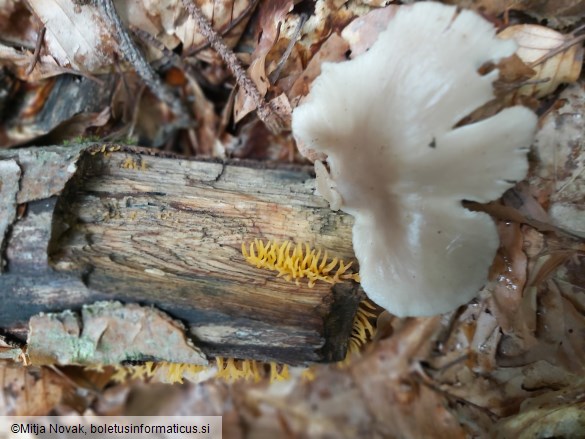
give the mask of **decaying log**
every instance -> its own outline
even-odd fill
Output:
[[[311,289],[303,278],[299,285],[276,277],[273,272],[250,266],[241,255],[241,244],[257,238],[307,242],[347,261],[354,259],[351,244],[351,216],[330,211],[326,202],[314,194],[314,180],[306,167],[267,168],[258,163],[198,161],[159,156],[139,147],[101,145],[35,148],[0,151],[0,235],[2,254],[0,329],[14,337],[25,340],[30,317],[41,312],[59,312],[103,299],[152,305],[184,323],[194,343],[208,355],[267,360],[291,364],[342,360],[359,298],[358,286],[353,281],[332,285],[320,281]]]

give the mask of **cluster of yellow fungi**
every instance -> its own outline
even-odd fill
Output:
[[[318,280],[333,284],[348,280],[354,280],[359,282],[359,275],[355,273],[347,273],[353,262],[346,264],[340,258],[329,260],[327,251],[311,249],[307,243],[294,245],[289,241],[282,242],[272,241],[266,243],[256,238],[247,248],[246,244],[242,243],[242,253],[247,262],[257,267],[278,272],[277,276],[289,281],[294,280],[299,286],[299,279],[308,278],[308,287],[313,287]]]

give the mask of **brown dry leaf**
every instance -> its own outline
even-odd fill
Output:
[[[522,61],[518,55],[515,54],[500,61],[497,66],[499,73],[499,82],[506,84],[512,84],[526,81],[535,75],[535,71]],[[498,82],[493,87],[498,87]]]
[[[344,28],[341,34],[348,44],[351,51],[351,57],[353,58],[369,49],[376,40],[379,33],[387,28],[388,24],[397,12],[399,7],[393,5],[380,9],[375,9],[368,13],[354,20]]]
[[[309,92],[310,86],[315,78],[320,74],[322,62],[339,62],[345,60],[345,54],[349,47],[345,39],[336,34],[332,34],[324,43],[311,59],[304,71],[302,72],[289,90],[288,96],[293,106],[298,105],[301,99]],[[319,160],[324,160],[325,156],[314,151],[308,148],[301,142],[297,142],[297,147],[302,155],[312,161]]]
[[[63,402],[69,406],[82,406],[80,398],[76,396],[74,386],[65,378],[51,369],[34,367],[25,367],[11,362],[1,361],[0,366],[0,411],[1,415],[26,416],[47,415]]]
[[[42,26],[38,18],[33,15],[27,7],[26,2],[19,0],[0,0],[0,39],[8,45],[15,47],[24,47],[30,49],[34,49],[38,34]]]
[[[110,108],[106,107],[100,112],[81,112],[56,127],[49,136],[52,142],[57,144],[62,143],[72,138],[83,138],[89,129],[92,128],[103,127],[110,119]]]
[[[541,0],[446,0],[445,3],[451,4],[455,4],[460,7],[474,10],[482,14],[493,17],[500,16],[514,10],[521,11],[534,16],[541,20],[546,19],[551,25],[558,26],[565,26],[572,25],[580,21],[585,11],[585,1],[581,0],[557,0],[553,1]]]
[[[428,357],[433,349],[442,325],[441,317],[400,319],[392,336],[376,345],[359,360],[350,366],[350,372],[362,396],[360,403],[364,405],[373,420],[372,432],[377,432],[383,437],[399,435],[405,437],[465,437],[465,430],[448,410],[448,402],[442,394],[426,384],[426,380],[418,375],[418,361]]]
[[[487,287],[491,292],[487,304],[504,334],[513,334],[521,338],[525,343],[530,344],[534,337],[535,324],[534,319],[536,308],[529,295],[523,294],[527,279],[527,258],[524,252],[524,238],[522,232],[521,225],[516,223],[499,223],[500,247],[492,268],[491,285]]]
[[[528,79],[531,83],[521,87],[515,92],[519,95],[532,96],[541,98],[553,92],[560,84],[575,82],[579,77],[583,60],[583,48],[581,43],[582,39],[568,35],[564,35],[552,29],[543,26],[523,24],[508,27],[498,34],[498,38],[515,40],[518,45],[516,55],[530,68],[534,71],[534,75]]]
[[[253,61],[247,71],[248,74],[254,83],[261,97],[264,97],[270,85],[266,74],[264,57],[260,57]],[[245,91],[243,89],[239,89],[234,101],[234,120],[236,123],[242,120],[246,116],[256,109],[256,105],[253,98]]]
[[[187,14],[181,0],[171,0],[164,3],[154,2],[115,0],[116,6],[122,19],[134,26],[144,30],[156,38],[168,48],[174,48],[181,43],[184,51],[188,55],[197,52],[197,57],[203,61],[216,63],[221,62],[216,53],[211,50],[198,51],[207,42],[197,27],[193,18]],[[208,19],[216,31],[221,35],[224,42],[228,47],[233,48],[244,30],[256,4],[255,0],[195,0],[194,2]]]
[[[585,14],[585,0],[561,0],[549,1],[543,0],[539,1],[527,0],[522,0],[523,8],[517,8],[525,11],[525,12],[535,16],[538,20],[547,20],[550,26],[559,27],[571,26],[580,22]]]
[[[277,1],[263,2],[258,10],[258,17],[256,25],[256,32],[260,37],[251,56],[251,63],[247,70],[248,74],[258,89],[261,96],[265,96],[269,86],[268,75],[265,68],[266,57],[277,41],[280,33],[279,31],[285,20],[286,14],[292,10],[293,4],[293,0],[281,0]],[[234,108],[234,119],[236,123],[242,119],[256,108],[252,98],[247,95],[245,91],[240,89],[235,99]]]
[[[137,138],[139,143],[144,146],[160,147],[176,136],[178,127],[178,120],[165,104],[161,101],[148,89],[137,75],[128,73],[118,82],[111,99],[112,117],[125,123],[118,133],[113,133],[110,138]],[[205,106],[205,102],[194,102],[195,111],[199,111],[198,105]],[[184,84],[184,90],[190,93],[189,84]],[[194,152],[186,149],[184,153],[188,155]],[[198,129],[208,129],[212,127],[202,126]],[[196,113],[196,117],[202,117]]]
[[[321,72],[321,65],[325,62],[340,62],[345,60],[345,54],[349,47],[344,38],[334,33],[327,39],[311,59],[307,66],[299,77],[294,83],[288,92],[288,96],[291,101],[296,106],[301,98],[308,94],[312,82]]]
[[[135,360],[152,360],[207,365],[206,356],[186,338],[182,324],[171,319],[163,313],[153,308],[143,307],[133,304],[123,305],[118,302],[98,302],[82,308],[81,316],[69,311],[58,314],[41,314],[30,319],[27,349],[32,364],[38,365],[49,364],[69,365],[82,364],[88,365],[105,364],[118,364],[124,361]]]
[[[282,74],[287,77],[285,81],[278,82],[277,94],[284,92],[295,106],[294,98],[309,85],[308,79],[303,79],[301,72],[303,63],[310,62],[327,39],[338,38],[338,34],[356,17],[362,16],[370,11],[370,7],[345,0],[317,0],[314,5],[314,14],[307,18],[302,12],[290,13],[293,5],[292,0],[280,0],[276,2],[266,2],[261,4],[254,34],[261,35],[254,51],[251,55],[248,73],[263,95],[271,92],[274,85],[267,79],[281,63],[286,62]],[[240,89],[234,107],[235,121],[239,121],[256,108],[253,103]],[[289,60],[281,59],[290,45],[294,45]],[[339,59],[336,53],[331,59]],[[325,51],[332,50],[330,45]],[[299,25],[303,25],[299,33]],[[320,56],[325,58],[325,52]],[[364,28],[364,35],[368,31]]]
[[[109,71],[112,65],[117,63],[118,44],[112,25],[104,21],[103,15],[97,6],[89,3],[81,5],[69,0],[31,0],[29,4],[33,11],[47,29],[44,42],[46,52],[62,67],[80,71],[93,73]],[[147,32],[156,38],[165,46],[172,49],[182,43],[185,53],[194,51],[206,43],[198,29],[193,18],[187,14],[181,0],[172,0],[163,4],[156,2],[145,2],[137,0],[127,1],[118,0],[114,2],[121,19],[130,25]],[[230,31],[222,37],[229,47],[233,47],[240,37],[254,3],[250,0],[198,0],[197,3],[218,32]],[[214,52],[206,51],[197,56],[209,62],[218,62],[219,58]],[[146,55],[149,60],[161,58],[160,52],[149,46]],[[233,29],[229,29],[234,21],[240,21]]]
[[[267,160],[265,159],[280,161],[285,160],[292,161],[291,156],[296,150],[293,140],[289,137],[274,134],[269,131],[263,122],[257,121],[243,125],[240,130],[237,138],[232,139],[232,143],[226,145],[226,150],[233,156],[237,158],[244,157],[259,160]]]
[[[16,77],[22,80],[35,81],[59,75],[65,73],[71,73],[73,70],[59,66],[53,57],[46,55],[41,55],[31,74],[27,74],[27,70],[33,61],[34,55],[32,51],[19,51],[6,45],[0,44],[0,62],[5,65],[9,66]]]
[[[459,399],[457,411],[460,421],[481,414],[470,425],[475,424],[476,434],[486,435],[491,423],[500,416],[511,416],[519,413],[521,401],[549,394],[550,390],[568,389],[585,370],[585,352],[583,348],[583,336],[585,332],[584,301],[580,300],[584,281],[575,275],[583,271],[582,244],[562,241],[551,234],[544,235],[529,227],[511,223],[501,223],[499,227],[502,246],[492,269],[491,282],[479,303],[465,306],[449,325],[445,339],[438,341],[439,351],[428,358],[432,379],[448,394]],[[550,428],[554,423],[550,418],[541,428]],[[574,424],[570,424],[572,433],[580,430]],[[513,428],[504,419],[502,428]],[[486,413],[491,421],[482,420]],[[503,437],[518,437],[513,434]],[[573,399],[568,404],[579,400]]]
[[[471,9],[489,16],[497,16],[510,9],[521,9],[525,3],[531,0],[445,0],[444,3],[456,5],[462,8]]]
[[[219,125],[219,117],[215,112],[213,103],[206,97],[198,83],[192,77],[187,76],[189,87],[189,95],[194,97],[193,101],[194,113],[196,118],[197,124],[194,132],[196,149],[195,154],[203,156],[225,157],[225,154],[217,154],[216,142],[218,145],[217,137]]]

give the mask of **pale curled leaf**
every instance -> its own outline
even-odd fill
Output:
[[[41,20],[46,28],[45,43],[48,53],[57,60],[58,64],[63,67],[68,67],[88,72],[94,72],[111,63],[112,56],[117,49],[117,44],[112,36],[113,30],[105,24],[97,8],[89,5],[81,6],[75,5],[73,1],[65,0],[31,0],[29,4],[34,12]]]
[[[518,44],[517,55],[524,63],[534,70],[534,75],[529,79],[530,83],[523,86],[516,92],[521,95],[532,96],[539,98],[547,95],[554,91],[560,84],[573,82],[577,80],[580,74],[583,60],[583,49],[581,39],[577,39],[570,35],[564,35],[552,29],[543,26],[523,24],[508,27],[498,34],[498,38],[507,40],[512,39]]]

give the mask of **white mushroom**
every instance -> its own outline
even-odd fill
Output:
[[[401,8],[368,52],[346,62],[324,65],[307,98],[293,113],[293,132],[297,140],[316,152],[326,154],[330,173],[321,165],[317,166],[320,190],[344,211],[354,216],[353,243],[364,290],[372,300],[395,315],[432,315],[449,311],[473,298],[484,284],[499,243],[495,224],[487,214],[468,211],[461,204],[462,199],[483,202],[496,199],[515,182],[524,178],[528,168],[526,155],[535,131],[537,117],[525,107],[512,107],[484,120],[460,127],[456,123],[493,98],[493,82],[498,76],[497,69],[483,76],[477,72],[481,66],[513,54],[515,43],[496,39],[492,25],[474,13],[437,3],[423,2]]]

